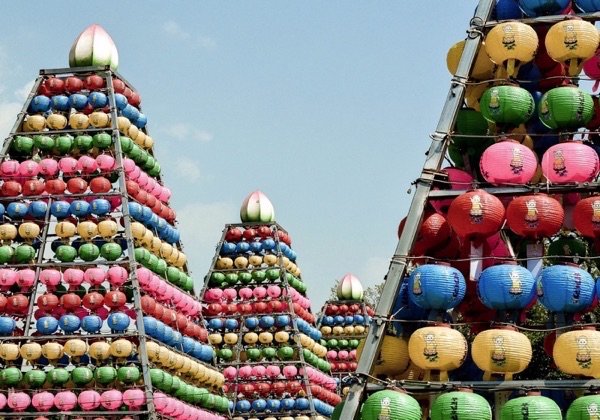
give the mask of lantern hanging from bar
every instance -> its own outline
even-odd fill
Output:
[[[594,103],[591,95],[576,86],[570,85],[568,86],[562,86],[551,89],[544,94],[541,98],[538,105],[538,115],[541,122],[550,129],[576,129],[585,126],[592,119],[594,112]]]
[[[523,334],[517,331],[513,328],[504,328],[500,329],[492,329],[481,332],[475,338],[472,344],[472,356],[475,363],[480,369],[484,371],[484,380],[490,380],[494,374],[499,374],[503,376],[505,380],[512,380],[513,374],[519,373],[526,369],[530,362],[532,357],[532,348],[529,339]]]
[[[569,76],[576,76],[581,72],[582,68],[583,62],[593,56],[600,41],[597,28],[591,23],[580,19],[569,19],[557,23],[552,26],[547,33],[545,39],[546,50],[549,56],[554,60],[568,65],[568,72]]]
[[[575,420],[600,418],[600,394],[584,395],[576,399],[570,405],[566,414],[566,420]]]
[[[494,65],[487,53],[484,45],[481,45],[477,53],[470,77],[477,80],[487,80],[493,78],[494,72]],[[446,62],[448,70],[452,75],[456,74],[459,62],[463,52],[466,40],[462,40],[452,46],[447,53]]]
[[[537,283],[537,296],[541,303],[551,312],[558,312],[573,313],[582,311],[591,305],[595,295],[595,282],[591,275],[586,271],[573,264],[559,265],[549,266],[543,269]]]
[[[532,195],[520,196],[513,199],[509,204],[506,211],[506,218],[508,227],[517,235],[530,239],[537,240],[555,235],[562,227],[564,220],[564,211],[560,203],[555,199],[544,194],[536,194]]]
[[[459,237],[470,239],[482,239],[492,235],[498,231],[504,221],[505,211],[501,201],[496,197],[483,190],[478,189],[462,194],[453,200],[448,211],[447,221]]]
[[[485,398],[469,390],[470,391],[459,391],[443,393],[435,399],[430,411],[431,420],[445,420],[449,419],[464,420],[492,420],[492,413],[490,405]]]
[[[511,77],[517,74],[521,64],[529,62],[534,59],[539,43],[537,34],[532,27],[523,23],[515,21],[509,21],[495,26],[490,30],[485,39],[485,50],[492,61],[503,68],[507,76]]]
[[[498,142],[488,147],[481,156],[480,161],[480,167],[481,173],[484,179],[494,185],[513,184],[525,184],[531,181],[535,174],[537,169],[537,158],[534,152],[530,149],[516,141],[508,138],[504,138]]]
[[[480,110],[485,119],[495,124],[501,128],[513,128],[528,121],[531,117],[535,109],[535,103],[531,94],[526,90],[520,87],[512,85],[503,85],[489,88],[483,94],[480,100]]]
[[[598,155],[593,148],[582,143],[574,141],[569,141],[551,146],[543,155],[541,164],[543,173],[550,183],[590,182],[597,176],[600,169],[600,164]]]
[[[422,415],[420,406],[417,400],[405,393],[391,390],[383,390],[371,394],[362,405],[361,412],[361,419],[366,420],[377,420],[385,418],[390,419],[416,420],[420,420]]]
[[[535,297],[536,287],[536,282],[530,271],[521,266],[514,264],[502,264],[486,268],[481,274],[477,284],[479,298],[486,307],[499,310],[517,310],[522,309],[532,302]]]
[[[412,272],[409,278],[409,294],[410,298],[414,303],[423,308],[444,311],[452,308],[458,305],[464,297],[466,289],[465,279],[460,271],[455,268],[448,265],[440,264],[426,264],[418,267]]]
[[[529,396],[519,397],[511,400],[504,404],[501,411],[501,419],[522,420],[532,419],[555,420],[562,420],[562,414],[560,408],[552,399],[539,395],[533,395]]]
[[[600,377],[600,332],[592,327],[588,329],[574,330],[559,334],[553,346],[553,358],[556,365],[562,372],[571,375],[578,375],[597,378]]]
[[[600,196],[592,196],[578,201],[574,209],[573,218],[575,227],[581,234],[583,236],[590,239],[597,240],[600,236]]]

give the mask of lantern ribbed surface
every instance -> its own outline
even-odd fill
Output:
[[[538,36],[534,29],[530,26],[520,22],[514,21],[499,24],[490,30],[485,39],[485,48],[491,60],[498,65],[502,65],[506,68],[508,76],[514,76],[518,72],[518,68],[521,63],[526,63],[533,60],[538,47]]]
[[[410,361],[408,351],[408,343],[404,338],[386,335],[383,339],[379,354],[376,361],[372,374],[376,376],[383,375],[389,378],[392,378],[400,374],[406,370]],[[364,339],[357,349],[356,356],[356,360],[359,360],[364,347]]]
[[[496,86],[487,89],[480,98],[480,110],[485,119],[491,122],[499,124],[507,124],[512,126],[516,126],[529,120],[534,112],[535,106],[533,98],[529,92],[521,87],[508,85]]]
[[[554,129],[574,129],[585,126],[593,117],[594,105],[591,95],[587,93],[575,86],[562,86],[550,90],[543,95],[538,105],[538,115],[541,122],[549,128]]]
[[[558,368],[563,372],[572,375],[579,375],[587,377],[600,377],[600,332],[593,329],[588,329],[569,331],[558,335],[553,348],[553,359]]]
[[[541,396],[526,396],[512,399],[505,404],[501,411],[501,420],[562,420],[562,416],[560,408],[554,401],[549,398]]]
[[[488,147],[481,156],[479,165],[482,175],[486,181],[494,185],[513,184],[525,184],[531,181],[535,174],[537,169],[537,158],[534,152],[527,147],[513,140],[508,139],[494,144]]]
[[[510,202],[506,210],[506,216],[507,224],[511,231],[520,236],[533,239],[538,239],[551,236],[555,234],[562,228],[564,220],[564,211],[561,204],[555,199],[544,194],[536,194],[516,197]]]
[[[476,110],[468,108],[463,108],[458,111],[455,126],[456,135],[455,133],[452,138],[454,146],[461,147],[466,147],[475,145],[487,141],[487,138],[477,137],[478,136],[486,136],[488,133],[489,123],[484,117],[482,113]]]
[[[532,357],[532,348],[529,339],[523,334],[517,331],[509,329],[491,329],[479,333],[475,338],[472,344],[472,356],[475,363],[480,369],[489,374],[501,373],[502,374],[513,374],[521,372],[526,369],[530,362]]]
[[[493,78],[494,68],[494,64],[490,59],[485,49],[484,45],[479,47],[471,73],[471,77],[477,80],[487,80]],[[453,76],[455,74],[464,49],[465,41],[463,40],[453,45],[447,53],[446,62],[448,70]]]
[[[442,215],[434,212],[435,213],[426,213],[419,229],[415,243],[411,252],[412,255],[425,255],[430,251],[443,244],[451,237],[452,233],[451,229],[447,222],[446,218]],[[400,238],[406,222],[406,217],[400,223],[398,227],[398,238]]]
[[[574,5],[576,9],[582,12],[587,13],[592,13],[598,11],[600,11],[600,1],[596,0],[574,0]]]
[[[490,236],[498,231],[504,221],[505,211],[504,207],[499,199],[483,190],[475,190],[462,194],[453,200],[448,211],[447,221],[459,237],[466,238],[484,238]]]
[[[584,144],[577,142],[564,142],[550,147],[543,155],[541,164],[543,174],[550,182],[555,183],[586,182],[592,181],[598,174],[600,166],[598,156],[594,149]]]
[[[448,371],[453,370],[461,366],[466,358],[468,345],[466,340],[462,334],[458,331],[448,327],[438,326],[421,328],[412,333],[409,340],[409,350],[410,360],[419,367],[425,370],[435,370]]]
[[[551,312],[579,312],[591,305],[595,295],[595,281],[589,273],[581,268],[569,265],[555,265],[543,269],[540,276],[537,281],[537,296],[541,303]]]
[[[362,404],[361,415],[361,420],[399,419],[406,420],[421,420],[421,408],[417,400],[405,393],[389,390],[382,390],[374,393],[368,397],[366,401]]]
[[[579,200],[575,207],[573,217],[575,228],[585,237],[592,239],[598,238],[600,235],[600,196],[594,196]]]
[[[513,264],[503,264],[489,267],[482,271],[477,284],[479,298],[485,306],[494,309],[504,310],[521,309],[527,306],[536,297],[536,283],[530,271],[521,266]]]
[[[570,0],[518,0],[519,6],[524,13],[529,17],[533,17],[551,15],[559,14],[568,7]]]
[[[549,56],[556,61],[568,63],[569,76],[576,76],[581,72],[583,61],[593,56],[596,50],[600,41],[597,28],[591,23],[577,19],[570,19],[554,24],[546,34],[545,42],[546,50]]]
[[[492,420],[492,413],[490,405],[484,397],[475,393],[457,391],[442,394],[436,398],[431,408],[430,416],[432,420],[446,420],[450,419],[461,420]]]
[[[410,274],[408,287],[410,299],[416,304],[421,307],[427,309],[447,310],[456,306],[461,302],[465,295],[466,289],[465,279],[461,272],[455,268],[446,265],[426,264],[418,267]]]
[[[596,394],[579,397],[574,400],[569,407],[566,414],[565,420],[591,420],[600,418],[600,395]]]

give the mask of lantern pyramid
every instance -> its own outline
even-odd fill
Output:
[[[337,394],[342,394],[348,389],[344,385],[344,379],[351,373],[355,371],[357,364],[357,350],[361,341],[366,337],[366,327],[370,321],[370,317],[374,314],[373,309],[363,301],[363,289],[359,280],[349,272],[340,279],[336,291],[337,299],[327,301],[323,306],[317,325],[321,333],[327,349],[327,359],[331,366],[331,374],[337,381]]]
[[[331,366],[325,358],[328,349],[321,343],[321,334],[316,326],[316,319],[311,311],[310,304],[290,236],[274,219],[273,205],[261,191],[255,191],[245,199],[241,211],[242,224],[226,224],[217,247],[211,268],[206,276],[202,294],[205,306],[203,312],[209,333],[209,341],[217,347],[217,363],[226,378],[225,390],[234,403],[232,412],[235,419],[264,419],[281,418],[302,420],[329,418],[340,398],[336,393],[336,382],[329,374]]]
[[[376,313],[369,329],[350,391],[332,418],[352,419],[399,418],[521,419],[530,418],[562,419],[561,410],[570,418],[598,418],[598,402],[589,381],[600,378],[600,333],[595,326],[583,323],[586,313],[596,309],[598,295],[596,273],[600,226],[599,142],[600,108],[597,95],[600,36],[594,24],[598,19],[600,2],[583,0],[479,0],[467,38],[451,47],[446,61],[453,80],[407,216],[399,228],[399,238]],[[404,393],[380,389],[372,377],[392,383],[408,379],[401,387],[408,392],[440,391],[413,404]],[[406,371],[377,370],[383,354],[403,354]],[[546,330],[544,344],[537,340],[535,349],[528,328]],[[545,368],[563,376],[558,381],[536,376]],[[575,401],[568,389],[592,393]],[[555,393],[539,395],[536,380]],[[467,384],[485,399],[461,389]],[[513,395],[523,389],[534,389],[527,395]],[[468,410],[478,403],[477,411]],[[452,164],[444,168],[444,159]]]
[[[196,300],[175,221],[175,212],[168,206],[171,193],[160,178],[161,167],[153,153],[153,141],[145,127],[147,119],[140,108],[140,94],[117,73],[118,53],[110,36],[96,24],[83,31],[71,48],[70,68],[41,70],[9,136],[4,143],[0,160],[1,193],[0,200],[0,384],[0,417],[17,415],[21,418],[59,418],[198,419],[221,419],[228,415],[229,401],[222,394],[223,377],[214,366],[214,350],[207,342],[200,302]]]

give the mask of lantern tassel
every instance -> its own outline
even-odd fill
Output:
[[[471,242],[470,255],[470,270],[469,277],[470,281],[477,281],[481,273],[482,269],[483,245],[483,243],[476,244],[475,242]]]
[[[534,278],[537,278],[542,269],[543,265],[543,259],[542,261],[543,253],[543,247],[542,243],[533,243],[527,244],[526,248],[527,264],[527,268],[532,274]]]
[[[515,61],[517,60],[513,59],[508,59],[507,62],[507,75],[510,77],[514,76],[516,64]]]
[[[569,64],[569,71],[568,69],[569,76],[573,77],[578,75],[581,71],[582,67],[582,63],[580,59],[575,58],[573,59],[568,60]]]

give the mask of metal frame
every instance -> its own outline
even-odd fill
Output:
[[[457,70],[453,80],[435,132],[432,136],[432,140],[421,175],[416,184],[416,191],[413,197],[405,225],[385,279],[385,284],[375,313],[386,319],[392,308],[408,263],[407,257],[414,244],[423,215],[425,205],[436,174],[441,168],[449,140],[449,135],[454,125],[457,114],[463,102],[467,82],[479,47],[482,41],[481,27],[488,21],[495,3],[493,0],[480,0],[474,17],[471,21],[471,26]],[[364,348],[358,363],[357,374],[357,382],[351,386],[340,415],[340,419],[360,419],[360,406],[366,387],[367,378],[377,357],[385,331],[386,321],[375,318],[369,329]]]

